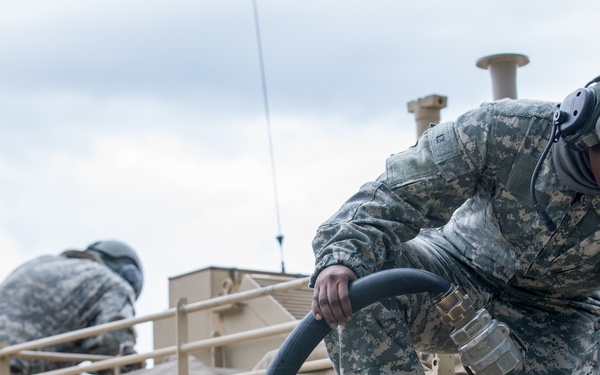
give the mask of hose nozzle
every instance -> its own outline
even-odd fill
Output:
[[[483,309],[475,310],[473,304],[468,295],[459,294],[458,288],[454,286],[450,291],[433,299],[437,310],[440,314],[442,322],[449,327],[453,328],[450,337],[458,346],[461,361],[469,373],[473,371],[479,375],[504,375],[511,374],[522,368],[522,364],[526,350],[523,344],[505,323],[500,323],[493,319],[487,310]]]

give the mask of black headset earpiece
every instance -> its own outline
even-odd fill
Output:
[[[593,91],[587,88],[582,88],[575,91],[566,97],[561,104],[558,104],[554,114],[554,121],[560,125],[560,129],[561,135],[571,135],[578,132],[585,125],[591,114],[595,105],[595,95]]]
[[[584,150],[598,143],[598,138],[595,133],[595,123],[589,121],[595,108],[596,100],[596,96],[594,91],[586,87],[577,90],[568,95],[562,102],[556,106],[553,118],[555,126],[558,126],[557,137],[563,137],[567,145],[575,149]]]

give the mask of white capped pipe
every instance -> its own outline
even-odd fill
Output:
[[[493,99],[497,100],[505,98],[516,99],[517,95],[516,81],[517,69],[529,63],[529,58],[521,54],[497,54],[483,57],[477,60],[476,65],[482,69],[489,69],[492,77]]]

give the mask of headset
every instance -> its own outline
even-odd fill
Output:
[[[595,91],[589,88],[593,84],[595,84],[600,81],[600,75],[583,87],[573,92],[564,99],[562,103],[557,105],[554,112],[554,126],[558,126],[558,137],[562,136],[567,145],[575,149],[582,151],[599,143],[600,141],[595,133],[596,123],[590,121],[596,105],[596,96]]]
[[[562,138],[569,147],[576,150],[583,151],[595,145],[600,144],[600,140],[595,132],[597,124],[600,125],[600,118],[594,121],[593,115],[596,111],[596,92],[588,87],[600,83],[600,76],[597,76],[583,87],[574,91],[565,98],[561,103],[556,105],[553,116],[553,122],[551,136],[538,161],[531,178],[530,187],[530,195],[535,208],[547,229],[552,232],[556,229],[556,225],[546,212],[545,207],[538,203],[535,194],[535,182],[541,169],[541,167],[551,148],[552,144]]]

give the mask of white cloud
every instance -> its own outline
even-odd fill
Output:
[[[15,266],[29,259],[28,257],[22,253],[19,244],[18,240],[4,230],[0,229],[0,249],[2,249],[2,256],[3,260],[0,264],[0,275],[2,275],[2,278],[9,274],[13,270]]]

